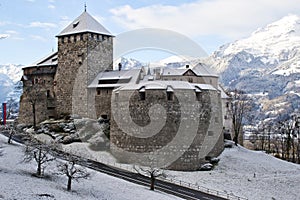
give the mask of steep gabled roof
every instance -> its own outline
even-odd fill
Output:
[[[199,76],[210,76],[217,77],[219,76],[215,73],[214,73],[212,69],[206,65],[202,63],[199,63],[191,69]]]
[[[51,52],[51,53],[39,60],[27,66],[23,67],[23,69],[26,68],[34,67],[45,66],[56,66],[57,64],[58,52]]]
[[[112,34],[105,28],[95,19],[87,12],[85,11],[78,17],[62,31],[57,35],[57,37],[62,36],[79,33],[90,32],[95,33],[112,36]]]

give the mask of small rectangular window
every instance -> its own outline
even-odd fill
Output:
[[[140,100],[145,100],[145,92],[139,92],[140,98]]]
[[[174,97],[174,93],[172,92],[167,92],[167,97],[168,101],[173,101]]]
[[[97,95],[100,95],[101,94],[101,90],[99,88],[97,91]]]
[[[102,117],[100,118],[104,119],[108,119],[108,115],[104,115],[106,114],[100,116]]]

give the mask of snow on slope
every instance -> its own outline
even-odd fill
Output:
[[[23,71],[22,73],[22,65],[16,65],[10,64],[8,65],[0,65],[0,74],[6,74],[13,83],[15,83],[19,81],[20,81]]]
[[[20,145],[11,145],[3,144],[6,142],[6,138],[0,134],[0,145],[4,145],[4,156],[0,158],[0,199],[20,199],[24,200],[43,199],[70,200],[83,200],[81,199],[92,200],[110,199],[117,200],[134,200],[147,199],[168,200],[181,199],[158,191],[151,191],[146,187],[141,186],[94,171],[90,169],[91,177],[89,180],[83,180],[73,183],[73,192],[67,192],[65,188],[66,186],[66,178],[62,176],[52,175],[46,179],[36,178],[31,175],[36,169],[35,163],[20,163],[23,153]],[[53,163],[45,169],[46,175],[50,172],[55,172],[55,164]],[[51,197],[42,197],[38,194],[48,194],[53,196]]]
[[[22,65],[16,65],[10,64],[8,65],[0,65],[0,102],[4,102],[8,100],[9,98],[16,99],[19,101],[20,95],[20,94],[19,90],[15,90],[19,83],[18,82],[21,78],[23,72],[22,71]]]
[[[296,15],[289,15],[281,19],[255,31],[250,37],[233,42],[222,46],[216,51],[215,51],[211,57],[213,65],[219,73],[224,72],[228,68],[236,67],[240,69],[249,68],[271,68],[280,67],[280,65],[295,58],[295,61],[299,60],[300,55],[300,18]]]
[[[300,172],[300,165],[287,162],[266,154],[264,152],[248,150],[242,147],[234,147],[233,148],[224,150],[220,157],[220,161],[213,171],[179,172],[181,171],[165,171],[169,179],[177,180],[177,182],[182,181],[195,184],[209,189],[213,189],[219,191],[225,191],[229,194],[233,194],[241,197],[245,197],[251,200],[273,200],[277,199],[292,200],[299,200],[300,198],[299,188]],[[73,153],[79,153],[78,155],[88,158],[97,160],[101,162],[108,163],[117,167],[122,166],[123,169],[129,169],[133,167],[127,164],[113,163],[117,161],[108,152],[102,151],[93,151],[89,149],[87,143],[73,143],[69,145],[64,145],[64,150]],[[44,135],[43,137],[50,139],[50,137]],[[41,138],[39,139],[46,140]]]
[[[248,150],[240,146],[229,149],[225,149],[223,153],[221,154],[219,163],[213,171],[205,172],[180,172],[168,171],[168,174],[179,180],[183,180],[192,183],[196,183],[200,186],[217,190],[222,190],[239,196],[248,198],[250,200],[264,200],[273,199],[296,200],[300,199],[299,187],[300,173],[300,165],[295,164],[283,161],[262,152]]]
[[[254,32],[253,32],[251,36],[245,39],[239,40],[235,42],[228,45],[223,51],[223,55],[227,55],[237,53],[243,51],[250,53],[256,57],[260,56],[264,56],[269,60],[263,60],[264,62],[268,62],[272,63],[276,60],[284,60],[288,59],[288,52],[300,47],[300,18],[296,15],[289,15]]]

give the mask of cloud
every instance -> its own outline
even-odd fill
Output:
[[[64,28],[72,22],[72,20],[67,16],[61,16],[60,19],[59,26],[62,30]]]
[[[35,2],[35,0],[25,0],[28,2]]]
[[[225,38],[236,39],[247,36],[258,28],[276,20],[290,13],[299,13],[300,8],[300,4],[295,4],[295,0],[288,0],[284,1],[280,0],[254,0],[250,1],[236,0],[201,0],[188,3],[184,3],[177,6],[165,5],[157,4],[138,8],[134,8],[129,5],[118,7],[110,10],[115,21],[127,29],[145,28],[146,27],[169,29],[175,31],[191,36],[217,35]]]
[[[53,5],[48,5],[48,8],[50,9],[54,9],[57,8]]]
[[[34,40],[42,41],[43,42],[47,41],[47,39],[41,36],[37,35],[30,35],[30,37]]]
[[[8,34],[14,35],[19,34],[17,31],[12,30],[6,30],[8,31],[4,31]]]
[[[4,26],[10,24],[10,22],[4,21],[0,21],[0,26]]]
[[[49,3],[55,3],[55,0],[48,0]]]
[[[4,39],[9,37],[11,35],[7,34],[0,34],[0,39]]]
[[[56,24],[45,22],[41,22],[37,21],[35,22],[31,22],[29,26],[29,27],[33,27],[46,28],[56,28],[57,26]]]
[[[16,40],[25,40],[25,38],[21,37],[19,32],[18,32],[14,30],[8,30],[4,32],[7,33],[11,39]]]

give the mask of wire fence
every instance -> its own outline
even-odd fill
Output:
[[[161,178],[161,177],[156,178],[158,179],[167,182],[185,187],[191,189],[220,197],[231,200],[248,200],[247,198],[241,197],[238,196],[224,191],[220,191],[212,189],[207,188],[203,186],[200,186],[196,184],[187,182],[185,181],[174,179],[175,178],[165,177]],[[128,165],[117,163],[112,163],[106,160],[99,161],[98,159],[98,161],[110,166],[124,170],[135,173],[137,173],[137,172],[132,165]]]

